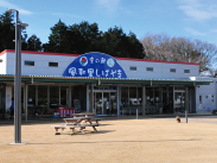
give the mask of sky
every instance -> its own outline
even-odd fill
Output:
[[[0,14],[2,14],[9,9],[15,9],[19,11],[19,17],[22,22],[30,25],[25,29],[29,37],[34,34],[40,39],[42,43],[47,43],[49,35],[51,34],[50,28],[52,27],[61,19],[67,26],[75,24],[79,24],[83,21],[89,22],[90,24],[97,23],[100,31],[106,32],[109,28],[113,28],[116,26],[121,27],[126,34],[133,32],[140,41],[149,33],[152,34],[166,34],[172,37],[182,37],[196,39],[217,45],[217,0],[64,0],[60,1],[48,0],[0,0]]]

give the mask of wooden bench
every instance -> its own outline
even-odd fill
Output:
[[[92,127],[96,132],[98,132],[96,128],[94,128],[99,126],[99,123],[93,123],[91,124],[84,124],[80,125],[80,127],[84,127],[84,128],[88,127]],[[84,134],[85,134],[85,132],[81,132]],[[82,131],[83,131],[83,130],[82,129]]]
[[[85,133],[84,129],[87,127],[91,127],[97,132],[96,128],[95,127],[99,126],[99,123],[98,123],[101,119],[102,118],[88,117],[77,117],[75,118],[64,118],[65,123],[66,121],[65,125],[57,125],[53,126],[55,130],[56,130],[55,135],[60,135],[65,129],[69,129],[73,131],[70,134],[71,135],[73,135],[75,133],[74,130],[76,129],[80,130],[84,135]],[[91,123],[95,121],[97,123]],[[62,131],[59,131],[60,130]]]
[[[55,131],[56,129],[55,135],[60,135],[65,129],[69,129],[73,131],[69,134],[72,135],[75,133],[74,130],[76,128],[80,129],[80,130],[84,129],[83,125],[82,127],[72,126],[74,125],[69,126],[63,125],[58,125],[54,126]],[[58,130],[61,129],[61,131]]]
[[[92,119],[91,117],[91,121],[96,121],[94,122],[99,123],[100,120],[101,122],[101,118],[97,118],[93,117]]]
[[[71,115],[73,115],[73,117],[94,117],[95,115],[95,113],[76,113]]]
[[[64,125],[55,125],[57,126],[53,126],[55,130],[56,130],[55,135],[60,135],[64,130],[65,128],[66,130],[66,126]],[[58,130],[61,129],[61,131]]]
[[[80,130],[84,135],[86,133],[82,130],[85,129],[86,126],[84,125],[77,126],[72,124],[68,124],[66,125],[57,125],[53,126],[55,130],[56,130],[55,135],[60,135],[65,129],[69,129],[73,131],[70,133],[70,135],[73,135],[75,133],[74,130],[76,129]],[[62,131],[59,131],[60,130]]]

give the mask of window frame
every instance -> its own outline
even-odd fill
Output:
[[[151,72],[155,71],[154,70],[154,67],[146,67],[146,71]]]
[[[35,66],[35,61],[25,60],[24,61],[24,65],[27,66]],[[32,65],[32,63],[33,63],[33,64]]]
[[[58,62],[48,62],[48,66],[51,67],[58,67],[59,66]],[[53,64],[58,64],[56,66],[54,65],[50,65]]]
[[[137,71],[137,67],[135,66],[130,66],[129,69],[130,67],[130,71]]]
[[[199,95],[199,104],[202,105],[203,100],[202,99],[202,95]]]
[[[176,69],[177,68],[170,68],[170,72],[172,73],[176,73]],[[175,70],[175,71],[171,71],[171,70]]]
[[[190,69],[184,69],[184,74],[190,74]],[[187,71],[189,72],[186,72]]]

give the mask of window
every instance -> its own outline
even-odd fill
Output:
[[[149,71],[153,71],[153,67],[147,67],[146,70]]]
[[[176,69],[174,68],[170,68],[170,72],[175,73],[176,73]]]
[[[49,67],[58,67],[58,62],[49,62]]]
[[[24,61],[24,65],[30,66],[34,66],[34,61]]]
[[[130,69],[132,71],[137,71],[137,67],[131,66]]]
[[[199,104],[202,104],[202,95],[199,95]]]
[[[214,106],[215,102],[215,95],[212,95],[212,103]]]
[[[184,69],[184,73],[190,73],[190,70],[188,69]]]

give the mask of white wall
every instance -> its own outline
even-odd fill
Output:
[[[22,53],[21,63],[22,61],[21,74],[24,75],[62,75],[66,67],[73,61],[75,57],[65,56],[47,55],[34,54]],[[15,63],[15,54],[13,53],[7,53],[8,62],[7,63],[7,74],[15,74],[15,67],[14,69]],[[30,66],[24,65],[25,60],[26,61],[34,61],[35,65],[34,66]],[[49,67],[48,64],[50,62],[58,62],[58,67]]]
[[[163,66],[162,65],[162,70],[163,78],[166,79],[172,79],[185,78],[189,78],[189,76],[198,76],[199,74],[199,65],[195,65],[183,64],[179,64],[169,63],[167,64],[162,64]],[[170,72],[171,67],[176,69],[176,73]],[[189,69],[190,71],[190,73],[184,73],[184,69]]]
[[[29,54],[23,54],[22,63],[23,67],[22,74],[29,75],[62,75],[67,66],[75,59],[75,57],[65,56],[57,56],[47,55]],[[35,66],[30,66],[24,65],[24,60],[33,61],[35,62]],[[49,67],[49,62],[58,62],[58,67]]]
[[[6,65],[7,63],[6,68],[7,66],[6,70],[6,74],[15,74],[15,53],[7,52],[6,55],[7,53],[6,59],[7,57],[7,62]]]
[[[178,64],[162,62],[141,61],[129,60],[117,60],[117,61],[121,66],[124,70],[129,78],[152,79],[174,79],[189,78],[189,76],[198,76],[198,70],[199,66],[197,65],[183,64],[178,63]],[[76,57],[71,56],[59,55],[34,54],[22,53],[22,75],[57,75],[61,76],[66,68]],[[15,58],[15,54],[13,53],[7,53],[7,74],[14,74]],[[26,61],[26,60],[35,62],[35,66],[30,66],[24,65],[24,61]],[[49,67],[48,64],[50,62],[58,62],[58,67]],[[148,67],[153,67],[155,71],[151,72],[146,71],[147,66]],[[131,71],[130,66],[137,67],[137,71]],[[176,68],[176,73],[172,73],[170,72],[170,68]],[[184,74],[184,69],[190,69],[190,73],[188,74]]]
[[[217,109],[216,107],[217,105],[216,106],[217,92],[217,86],[216,82],[217,80],[214,78],[196,78],[199,80],[214,80],[214,83],[210,83],[210,85],[206,85],[198,86],[196,89],[196,105],[197,109],[196,107],[197,112],[208,112],[206,111],[210,112],[215,109]],[[202,104],[200,104],[199,99],[200,94],[202,97]],[[211,96],[214,95],[214,98]],[[211,100],[215,99],[214,100],[214,101]]]
[[[138,61],[122,60],[118,60],[119,65],[120,64],[127,74],[128,78],[134,78],[153,79],[175,79],[188,78],[191,76],[198,76],[198,71],[199,65],[181,64],[180,63],[178,64],[162,62],[158,62],[142,61]],[[147,66],[148,67],[153,67],[155,71],[151,72],[146,71]],[[130,66],[137,67],[137,71],[130,71]],[[170,72],[170,68],[176,68],[176,73],[172,73]],[[184,69],[190,69],[190,73],[188,74],[186,74],[184,73]]]
[[[0,54],[0,60],[2,60],[2,62],[0,62],[0,74],[6,74],[6,64],[7,62],[6,58],[6,54],[2,54],[1,56]]]

